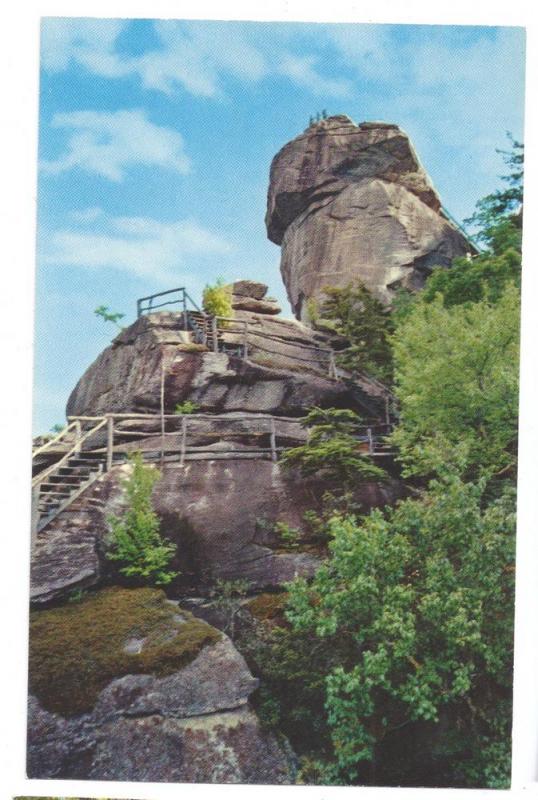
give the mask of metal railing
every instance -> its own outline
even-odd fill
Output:
[[[188,312],[188,304],[190,303],[194,310],[203,313],[198,305],[192,298],[184,287],[177,288],[157,293],[141,298],[137,299],[137,318],[140,318],[143,314],[150,313],[154,313],[157,309],[172,306],[179,305],[184,317],[185,327],[187,330],[188,326],[187,316]],[[154,300],[168,297],[164,302],[155,303]],[[175,298],[169,296],[177,295]]]
[[[333,349],[286,341],[278,336],[262,331],[257,331],[253,325],[249,325],[248,320],[208,314],[202,310],[192,298],[184,287],[174,289],[137,299],[137,318],[168,306],[179,306],[183,319],[183,330],[193,332],[196,343],[206,345],[213,353],[234,351],[237,356],[246,359],[252,356],[252,351],[260,351],[277,356],[281,359],[313,365],[326,372],[331,379],[338,380],[338,374]],[[283,353],[266,346],[271,341],[280,343],[286,348],[294,348],[313,353],[312,359],[295,353]],[[163,298],[168,298],[161,302],[154,302]],[[252,336],[258,341],[253,343]]]

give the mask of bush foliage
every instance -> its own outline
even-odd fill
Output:
[[[231,291],[231,287],[223,283],[222,279],[218,279],[214,285],[206,285],[203,291],[202,299],[204,311],[213,316],[218,316],[231,318],[233,314]]]
[[[126,511],[121,515],[110,516],[109,521],[111,534],[106,558],[120,563],[119,572],[126,577],[138,579],[142,582],[163,585],[170,583],[178,573],[168,569],[176,549],[175,545],[161,538],[159,519],[152,506],[151,496],[153,487],[161,474],[152,466],[144,465],[141,453],[135,453],[129,458],[132,469],[130,476],[122,481],[126,503]]]

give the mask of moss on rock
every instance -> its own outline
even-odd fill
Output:
[[[161,677],[172,673],[193,660],[203,647],[220,639],[222,635],[206,623],[166,601],[164,592],[151,588],[131,589],[111,587],[88,596],[79,602],[56,608],[32,612],[30,622],[30,648],[29,681],[30,691],[35,694],[45,709],[68,716],[91,710],[101,690],[113,679],[128,674],[153,674]]]
[[[258,619],[264,621],[284,621],[283,616],[284,609],[286,605],[288,594],[286,591],[279,593],[264,593],[260,594],[250,601],[247,606],[251,614]]]

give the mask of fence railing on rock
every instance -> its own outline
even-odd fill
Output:
[[[110,470],[114,464],[123,463],[131,452],[140,449],[145,460],[163,463],[177,463],[180,468],[193,461],[252,459],[267,459],[276,464],[281,453],[305,441],[309,435],[301,418],[275,416],[264,414],[168,414],[112,413],[101,416],[72,416],[63,430],[48,442],[35,449],[33,454],[36,473],[32,481],[33,499],[33,531],[39,531],[80,496],[99,476]],[[357,445],[364,453],[376,458],[391,456],[393,451],[386,439],[392,428],[390,424],[363,425],[357,432]]]
[[[273,334],[258,330],[245,319],[206,314],[192,299],[184,286],[142,298],[137,301],[137,317],[151,313],[168,306],[179,306],[183,330],[192,332],[194,343],[206,346],[211,352],[222,352],[263,363],[256,355],[260,352],[278,357],[283,362],[288,361],[302,363],[326,374],[331,380],[339,380],[333,349],[326,347],[314,346],[283,339]],[[278,343],[285,346],[288,352],[283,353],[268,345]],[[311,352],[311,357],[293,351],[293,349]],[[154,302],[165,297],[169,298],[161,302]]]

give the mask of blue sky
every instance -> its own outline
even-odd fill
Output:
[[[410,136],[447,209],[460,220],[470,215],[477,199],[498,187],[504,164],[494,149],[506,147],[506,130],[521,140],[523,127],[524,35],[522,28],[345,24],[204,22],[49,18],[42,22],[41,56],[34,430],[41,433],[64,419],[66,399],[81,373],[110,341],[115,332],[92,313],[101,303],[126,314],[125,322],[133,322],[137,297],[184,284],[197,299],[205,283],[246,277],[263,280],[290,313],[279,271],[280,249],[266,239],[264,219],[269,167],[272,157],[287,141],[306,129],[310,115],[325,108],[329,114],[346,113],[355,121],[380,120],[398,123]]]

